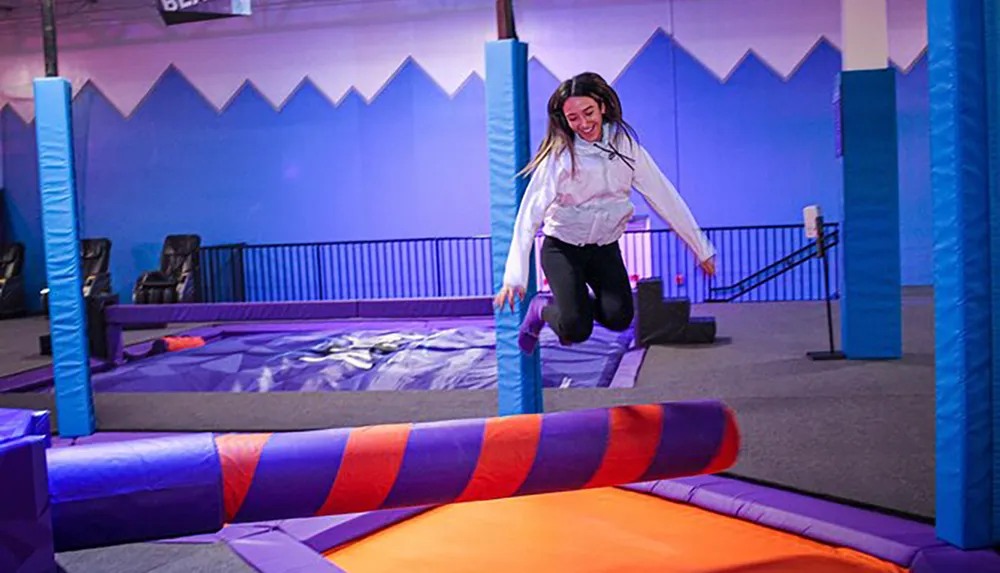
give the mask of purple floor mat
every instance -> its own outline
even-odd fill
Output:
[[[197,329],[187,333],[205,336],[209,343],[202,347],[134,360],[111,371],[95,373],[92,378],[94,392],[326,392],[335,391],[495,389],[496,383],[495,332],[490,318],[393,321],[349,321],[278,324],[237,324]],[[627,387],[634,384],[634,349],[626,361],[625,372],[618,373],[624,355],[630,350],[634,336],[632,330],[620,333],[596,327],[590,341],[569,347],[561,346],[552,331],[545,329],[541,337],[543,384],[547,387],[591,388],[606,387]]]

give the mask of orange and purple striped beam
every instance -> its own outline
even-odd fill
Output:
[[[218,531],[225,523],[264,521],[417,506],[446,504],[625,484],[720,472],[734,465],[739,451],[739,432],[733,412],[720,402],[708,401],[628,406],[493,418],[268,434],[188,435],[52,449],[47,456],[55,548],[60,551]]]
[[[737,459],[739,436],[734,414],[720,402],[692,402],[630,406],[471,420],[379,426],[345,430],[326,430],[314,432],[219,436],[216,442],[222,465],[226,522],[244,522],[348,513],[422,505],[434,505],[599,487],[717,472],[729,468]]]

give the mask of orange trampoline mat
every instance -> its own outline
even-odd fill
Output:
[[[616,573],[761,573],[786,572],[831,573],[903,573],[906,569],[850,549],[833,547],[730,517],[648,495],[614,488],[595,489],[443,506],[326,553],[326,558],[350,573],[405,571],[409,573],[527,573],[531,572]]]

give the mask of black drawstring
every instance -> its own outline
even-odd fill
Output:
[[[612,144],[608,143],[610,150],[597,143],[592,144],[602,151],[608,153],[608,159],[613,161],[617,157],[621,159],[632,171],[635,171],[634,163],[634,159],[627,157],[616,149]]]

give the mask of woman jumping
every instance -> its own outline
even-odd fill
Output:
[[[537,154],[523,173],[532,173],[516,220],[502,287],[494,302],[499,309],[508,304],[513,311],[515,297],[522,301],[526,293],[530,256],[538,226],[544,221],[540,262],[550,286],[553,300],[538,295],[530,304],[520,329],[519,346],[526,353],[533,354],[543,325],[549,324],[563,344],[584,342],[591,335],[594,321],[615,332],[627,329],[633,320],[634,312],[631,286],[618,244],[633,213],[629,190],[635,188],[691,249],[705,274],[715,275],[714,250],[676,190],[638,141],[633,129],[624,121],[619,97],[600,75],[586,72],[562,83],[548,101],[549,128]]]

